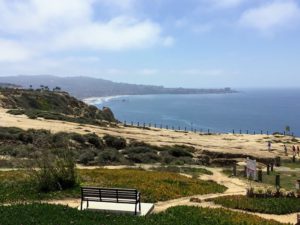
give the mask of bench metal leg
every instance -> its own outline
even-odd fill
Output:
[[[139,202],[139,210],[141,213],[141,202]]]
[[[87,201],[87,209],[89,206],[89,201]]]
[[[137,204],[135,204],[135,215],[137,215]]]
[[[83,200],[81,200],[81,207],[80,208],[82,212],[83,209]]]

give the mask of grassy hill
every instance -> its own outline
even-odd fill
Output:
[[[38,117],[42,117],[46,119],[52,119],[63,120],[73,122],[85,123],[92,124],[100,124],[104,121],[114,122],[116,121],[113,114],[109,108],[104,108],[101,110],[94,106],[90,106],[79,100],[71,96],[66,92],[62,92],[38,89],[39,90],[20,89],[4,88],[0,88],[0,107],[11,109],[9,112],[13,114],[25,114],[33,119]]]

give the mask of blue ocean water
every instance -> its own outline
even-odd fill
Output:
[[[154,95],[124,96],[113,98],[108,101],[97,105],[100,108],[107,106],[111,108],[117,118],[121,121],[127,121],[128,125],[132,121],[136,124],[136,122],[150,124],[148,123],[166,126],[184,129],[185,127],[189,129],[205,130],[209,129],[214,132],[232,132],[233,128],[237,133],[241,130],[245,133],[246,131],[260,133],[262,129],[264,133],[283,132],[286,126],[290,126],[295,135],[300,136],[300,89],[245,89],[233,94],[216,94],[194,95]]]

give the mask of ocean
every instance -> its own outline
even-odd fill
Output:
[[[177,129],[198,130],[214,132],[227,133],[232,131],[246,133],[259,133],[263,130],[263,133],[283,132],[286,126],[290,126],[291,132],[300,137],[300,89],[242,89],[238,93],[230,94],[214,94],[192,95],[149,95],[127,96],[120,96],[104,98],[95,98],[93,102],[97,107],[102,108],[103,106],[110,107],[119,121],[143,125],[144,123],[154,125]]]

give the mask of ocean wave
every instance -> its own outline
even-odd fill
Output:
[[[121,96],[114,96],[98,97],[92,97],[83,99],[83,102],[87,103],[85,104],[94,105],[101,105],[114,99],[122,98],[123,97],[127,97],[123,95],[119,95]]]

